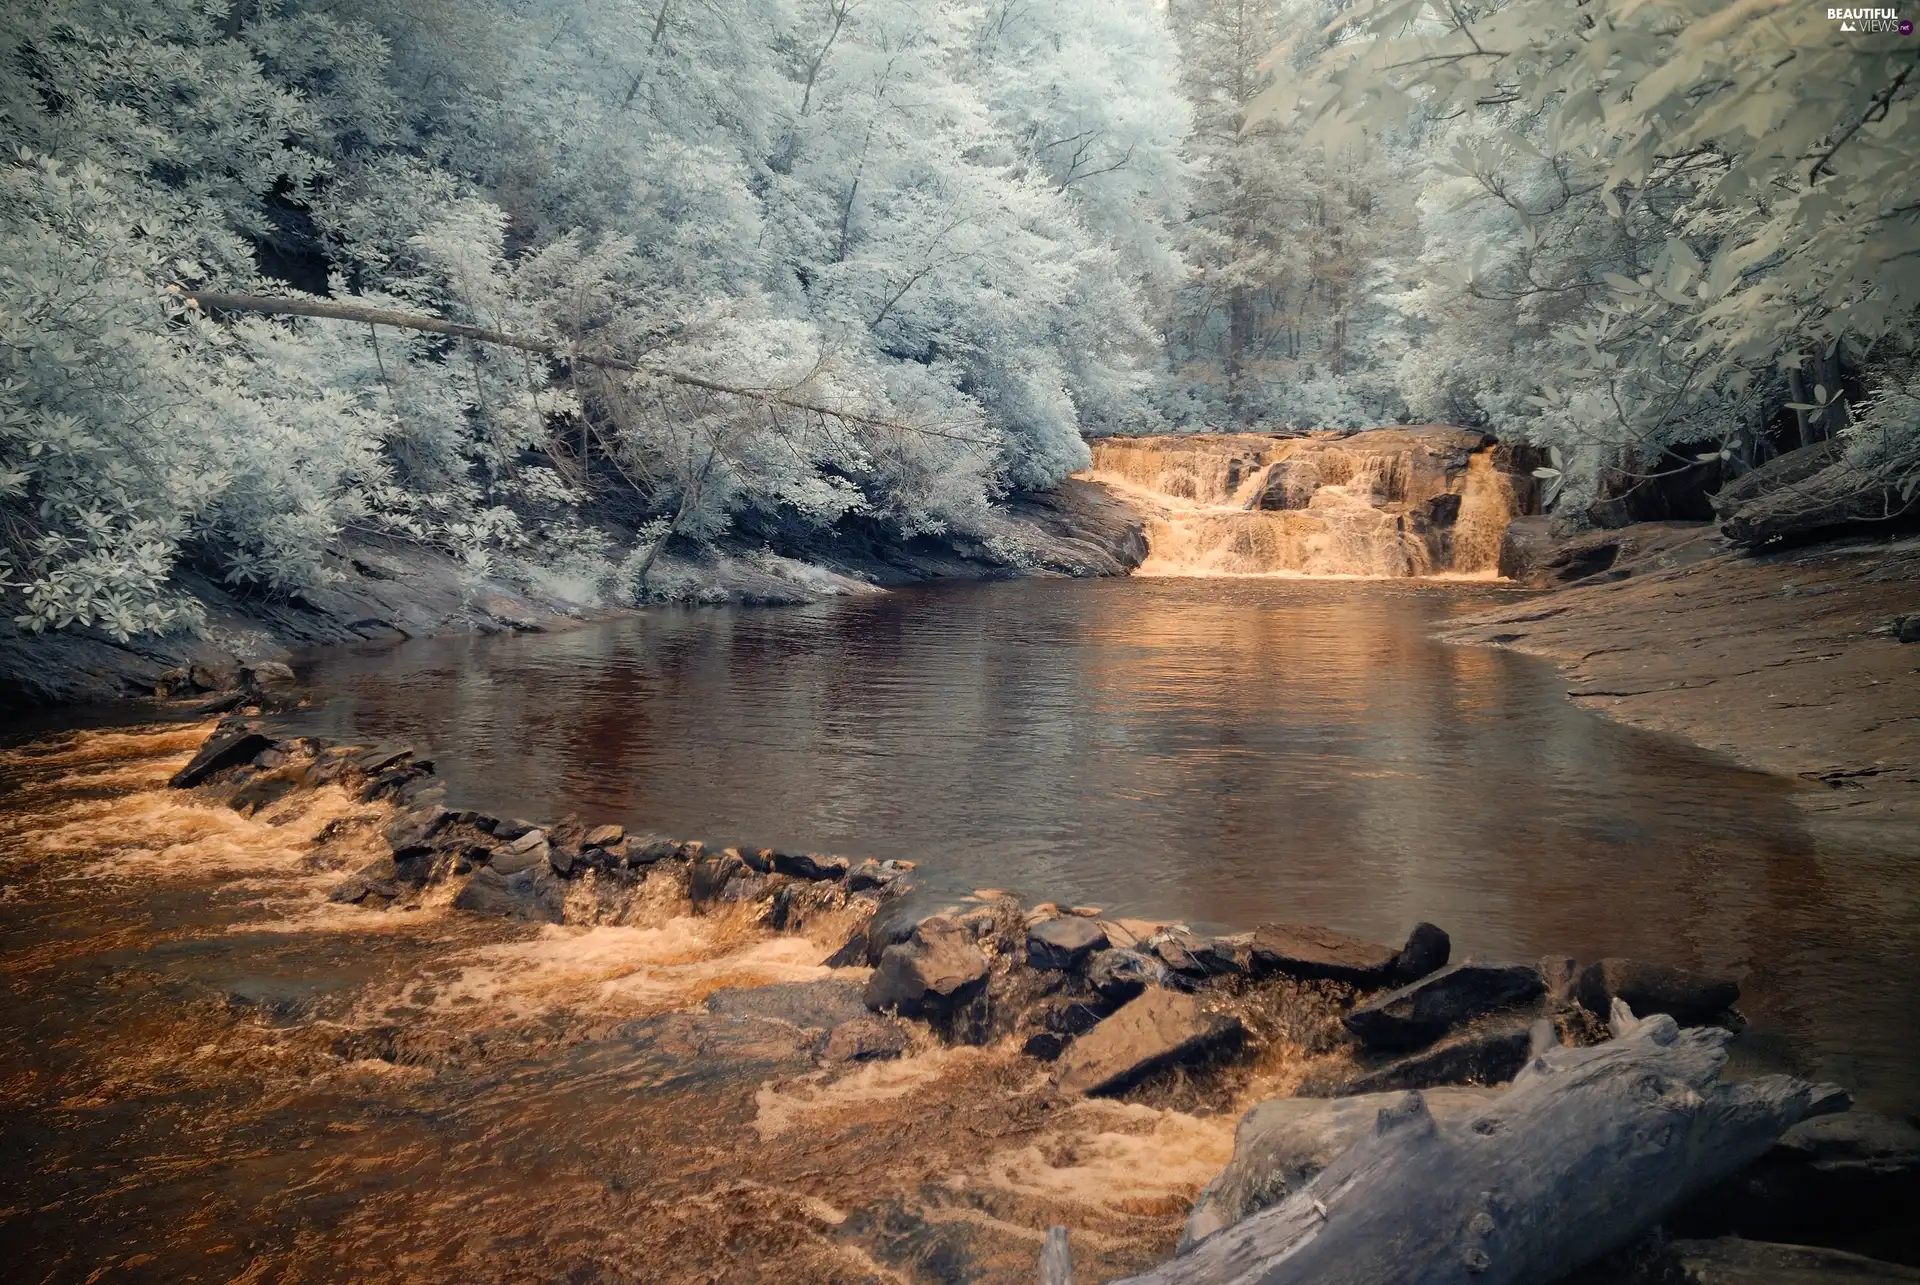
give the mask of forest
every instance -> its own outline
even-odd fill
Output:
[[[99,628],[118,638],[193,627],[199,606],[174,583],[182,566],[270,595],[327,583],[344,533],[439,549],[469,568],[591,606],[673,596],[649,571],[666,541],[713,542],[750,512],[821,529],[857,517],[895,535],[974,531],[1007,495],[1046,488],[1086,465],[1091,435],[1456,423],[1537,448],[1550,508],[1578,528],[1595,502],[1692,469],[1723,483],[1785,451],[1827,443],[1821,463],[1895,517],[1920,484],[1920,143],[1914,130],[1920,44],[1892,33],[1846,33],[1818,7],[1767,0],[1430,3],[1425,0],[416,0],[18,0],[0,14],[0,594],[23,629]],[[329,317],[200,304],[201,294],[334,305]],[[370,325],[371,311],[430,323]]]

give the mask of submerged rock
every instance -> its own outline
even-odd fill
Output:
[[[1528,965],[1496,963],[1470,959],[1360,1005],[1344,1017],[1344,1026],[1372,1049],[1412,1049],[1431,1042],[1456,1025],[1481,1015],[1527,1003],[1541,996],[1545,987],[1537,969]]]
[[[1066,1092],[1094,1095],[1118,1093],[1164,1070],[1202,1062],[1241,1045],[1245,1031],[1237,1017],[1207,1012],[1193,995],[1155,988],[1130,1001],[1068,1047],[1060,1059],[1059,1086]]]
[[[560,923],[564,921],[565,884],[550,868],[542,852],[540,860],[511,873],[502,872],[496,864],[478,868],[467,884],[452,901],[454,909],[537,922]]]
[[[1040,922],[1029,928],[1026,941],[1029,964],[1038,969],[1068,970],[1078,965],[1093,952],[1107,946],[1106,934],[1089,918],[1069,915]]]
[[[825,979],[815,981],[726,988],[713,993],[706,1001],[707,1010],[715,1015],[751,1017],[779,1021],[805,1029],[829,1030],[856,1019],[869,1018],[859,982]]]
[[[1233,1155],[1228,1165],[1200,1194],[1187,1221],[1179,1246],[1179,1253],[1208,1236],[1282,1200],[1310,1181],[1333,1159],[1374,1130],[1381,1109],[1401,1103],[1402,1093],[1374,1093],[1344,1098],[1273,1098],[1257,1104],[1244,1114],[1236,1128]],[[1473,1087],[1437,1088],[1422,1095],[1436,1122],[1447,1124],[1472,1118],[1498,1097],[1499,1090]]]
[[[988,976],[989,961],[958,923],[942,915],[919,922],[906,942],[887,947],[866,986],[863,999],[868,1008],[878,1011],[893,1010],[904,1016],[948,1017],[982,991]]]
[[[1276,973],[1302,980],[1329,980],[1367,988],[1388,984],[1402,952],[1386,946],[1316,926],[1291,924],[1268,924],[1256,928],[1251,947],[1253,971],[1259,974]]]
[[[1725,1237],[1712,1240],[1676,1240],[1666,1247],[1664,1258],[1669,1269],[1666,1279],[1678,1285],[1876,1285],[1886,1282],[1920,1282],[1920,1270],[1835,1249]]]
[[[1663,1012],[1684,1025],[1708,1025],[1731,1009],[1740,996],[1737,982],[1628,958],[1610,957],[1591,963],[1578,979],[1575,994],[1581,1006],[1598,1016],[1607,1017],[1614,999],[1623,1000],[1637,1016]]]
[[[902,1023],[869,1014],[848,1020],[833,1028],[826,1041],[822,1054],[824,1060],[831,1063],[860,1062],[896,1059],[904,1055],[911,1046],[911,1034]]]

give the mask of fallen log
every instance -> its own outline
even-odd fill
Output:
[[[1758,1157],[1787,1129],[1806,1116],[1845,1109],[1841,1091],[1781,1076],[1719,1084],[1730,1033],[1716,1028],[1682,1029],[1665,1014],[1636,1021],[1623,1003],[1614,1006],[1616,1040],[1593,1047],[1553,1049],[1531,1060],[1497,1101],[1471,1118],[1439,1125],[1420,1093],[1410,1092],[1379,1112],[1370,1134],[1338,1157],[1313,1181],[1274,1207],[1216,1233],[1166,1264],[1128,1281],[1138,1285],[1517,1285],[1556,1278],[1633,1239],[1683,1201]]]

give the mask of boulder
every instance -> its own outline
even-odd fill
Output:
[[[1905,1122],[1866,1111],[1852,1110],[1810,1119],[1790,1128],[1754,1166],[1698,1198],[1673,1220],[1674,1234],[1699,1238],[1731,1234],[1753,1238],[1767,1237],[1876,1251],[1889,1238],[1912,1249],[1902,1232],[1920,1225],[1920,1130]]]
[[[249,689],[260,692],[279,691],[294,686],[297,677],[291,667],[279,661],[264,660],[255,662],[241,671],[242,682]]]
[[[863,993],[867,1008],[878,1011],[893,1010],[904,1016],[944,1017],[951,1014],[983,990],[989,973],[989,962],[962,927],[950,917],[938,916],[919,922],[906,942],[887,946]]]
[[[247,762],[273,745],[272,739],[253,729],[241,727],[217,732],[206,741],[192,759],[169,780],[170,787],[182,789],[195,787],[219,771]]]
[[[1403,984],[1423,978],[1445,967],[1449,961],[1451,946],[1449,934],[1432,923],[1421,922],[1414,927],[1400,953],[1393,970],[1394,980]]]
[[[1193,995],[1153,988],[1126,1004],[1066,1049],[1059,1061],[1059,1085],[1063,1091],[1092,1095],[1115,1094],[1172,1067],[1202,1063],[1240,1046],[1245,1031],[1237,1017],[1207,1012]]]
[[[1614,957],[1593,962],[1583,971],[1576,985],[1576,997],[1581,1006],[1604,1019],[1614,999],[1624,1001],[1637,1016],[1664,1012],[1686,1026],[1711,1024],[1733,1006],[1740,994],[1737,982],[1631,959]]]
[[[889,870],[880,862],[869,858],[852,868],[847,877],[847,886],[850,891],[862,891],[883,888],[889,885],[897,876],[897,872]]]
[[[1253,972],[1263,975],[1279,974],[1302,980],[1329,980],[1365,988],[1379,987],[1390,982],[1401,952],[1396,949],[1316,926],[1289,924],[1270,924],[1257,927],[1250,947]]]
[[[747,867],[739,852],[733,849],[725,849],[712,853],[704,853],[693,861],[689,878],[689,898],[697,906],[718,900],[734,878],[746,871]]]
[[[397,860],[428,852],[434,849],[434,840],[444,829],[455,821],[457,815],[438,805],[429,805],[397,816],[385,827],[384,838]]]
[[[641,868],[650,866],[664,860],[682,855],[685,846],[673,839],[664,836],[649,834],[628,837],[625,848],[625,858],[628,868]]]
[[[1160,961],[1140,951],[1129,949],[1098,950],[1088,957],[1086,975],[1089,985],[1104,999],[1114,1004],[1122,1004],[1139,995],[1151,986],[1164,986],[1173,980],[1171,973]]]
[[[495,873],[504,876],[512,875],[549,863],[551,852],[544,832],[536,829],[527,832],[493,853],[487,864]]]
[[[1243,1115],[1236,1129],[1233,1156],[1228,1165],[1200,1194],[1186,1223],[1178,1253],[1213,1233],[1276,1203],[1306,1184],[1330,1161],[1373,1130],[1380,1111],[1401,1101],[1399,1093],[1375,1093],[1343,1098],[1273,1098],[1257,1104]],[[1498,1097],[1499,1090],[1473,1086],[1431,1089],[1424,1098],[1436,1121],[1445,1124],[1470,1119]]]
[[[1454,1085],[1490,1085],[1510,1081],[1528,1061],[1534,1040],[1532,1024],[1524,1015],[1500,1015],[1445,1038],[1417,1052],[1366,1068],[1348,1080],[1312,1079],[1300,1086],[1299,1095],[1333,1097]]]
[[[911,1034],[902,1023],[870,1014],[844,1021],[829,1032],[822,1054],[823,1059],[831,1063],[862,1062],[894,1059],[903,1056],[911,1046]]]
[[[849,862],[843,857],[818,855],[809,853],[789,853],[775,850],[771,854],[773,872],[810,880],[838,880],[846,876]]]
[[[1154,952],[1170,969],[1183,976],[1197,980],[1246,973],[1251,963],[1251,951],[1247,942],[1228,938],[1209,938],[1182,931],[1161,934],[1152,943]]]
[[[1674,1285],[1883,1285],[1888,1282],[1920,1282],[1920,1270],[1834,1249],[1726,1237],[1710,1240],[1677,1240],[1670,1243],[1662,1256],[1668,1270],[1664,1279]]]
[[[583,836],[581,841],[583,848],[593,848],[608,849],[622,842],[627,837],[623,826],[615,824],[608,824],[589,828]]]
[[[1068,915],[1034,924],[1028,931],[1026,942],[1029,963],[1035,968],[1065,970],[1075,967],[1095,951],[1107,947],[1106,934],[1089,918]]]
[[[1471,958],[1355,1007],[1344,1019],[1345,1027],[1373,1050],[1406,1050],[1430,1043],[1455,1026],[1479,1016],[1532,1002],[1544,992],[1544,984],[1537,969],[1531,965],[1495,963]]]
[[[564,921],[565,884],[550,871],[543,854],[541,860],[510,874],[504,873],[494,865],[479,868],[452,902],[454,908],[471,912],[537,922],[560,923]]]

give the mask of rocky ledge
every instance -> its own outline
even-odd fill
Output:
[[[417,906],[436,889],[457,911],[534,922],[592,922],[597,904],[621,901],[641,882],[661,879],[702,914],[735,914],[774,932],[794,933],[830,914],[854,926],[826,964],[849,972],[848,980],[732,993],[733,1001],[802,1009],[825,1064],[895,1058],[912,1046],[911,1023],[952,1044],[1013,1043],[1065,1097],[1116,1096],[1204,1109],[1281,1031],[1327,1055],[1294,1096],[1261,1102],[1242,1119],[1231,1164],[1200,1196],[1166,1280],[1188,1279],[1177,1266],[1222,1232],[1314,1195],[1316,1175],[1415,1101],[1440,1130],[1501,1128],[1492,1114],[1513,1092],[1498,1087],[1630,1036],[1652,1056],[1681,1049],[1717,1074],[1714,1052],[1739,1025],[1737,984],[1642,960],[1551,957],[1532,962],[1453,958],[1447,933],[1423,922],[1398,946],[1311,925],[1269,924],[1229,936],[1195,933],[1183,925],[1109,917],[1093,906],[1025,905],[1012,894],[984,888],[960,905],[930,906],[917,896],[913,863],[704,844],[571,818],[545,823],[449,808],[431,763],[402,746],[348,746],[273,737],[249,708],[225,719],[173,781],[249,813],[299,790],[331,785],[390,807],[382,855],[340,881],[331,898],[376,913]],[[1837,1088],[1795,1084],[1780,1124],[1729,1166],[1704,1165],[1657,1202],[1656,1215],[1698,1240],[1687,1279],[1714,1279],[1712,1264],[1748,1251],[1709,1238],[1778,1228],[1837,1249],[1876,1248],[1920,1206],[1920,1135],[1902,1123],[1851,1111]],[[1593,1253],[1636,1242],[1649,1220],[1639,1216]]]

